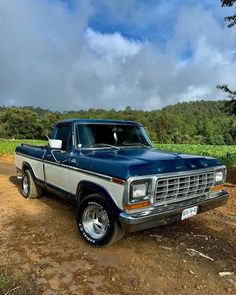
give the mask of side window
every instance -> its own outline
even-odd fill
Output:
[[[67,141],[66,149],[67,151],[71,151],[73,146],[72,137],[72,133],[70,130],[70,134],[69,137]]]
[[[72,146],[72,126],[70,125],[59,125],[57,128],[55,139],[59,139],[62,140],[62,150],[71,150]]]

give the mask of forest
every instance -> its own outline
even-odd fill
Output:
[[[126,120],[139,121],[144,125],[153,141],[158,143],[191,144],[226,145],[236,144],[236,122],[235,115],[231,114],[227,111],[227,101],[197,101],[177,103],[158,110],[147,111],[135,110],[128,106],[123,110],[117,110],[93,109],[73,111],[55,112],[40,108],[35,108],[31,106],[21,107],[14,107],[4,106],[0,107],[0,138],[5,139],[46,139],[46,135],[50,135],[51,130],[55,122],[62,119],[73,118],[97,118]]]

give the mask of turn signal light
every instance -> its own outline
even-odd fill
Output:
[[[223,185],[217,185],[213,187],[212,190],[213,191],[219,191],[223,189]]]
[[[143,201],[145,202],[141,202],[134,204],[129,204],[125,205],[124,209],[126,210],[130,210],[137,209],[150,206],[150,202],[148,201]]]

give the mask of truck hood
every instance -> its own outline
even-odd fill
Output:
[[[152,148],[125,148],[120,150],[106,149],[100,149],[83,151],[83,154],[78,154],[78,157],[75,156],[73,161],[71,161],[71,165],[79,168],[106,175],[123,179],[127,179],[132,176],[142,176],[155,174],[170,173],[208,168],[222,165],[219,160],[211,157],[207,157],[192,155],[172,153],[171,152],[163,151]]]

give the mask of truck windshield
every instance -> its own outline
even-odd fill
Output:
[[[131,146],[138,146],[151,147],[152,144],[144,128],[140,126],[136,125],[124,125],[120,124],[116,125],[112,124],[78,124],[76,132],[77,141],[77,145],[82,148],[102,148],[106,147],[111,148],[115,148]]]

